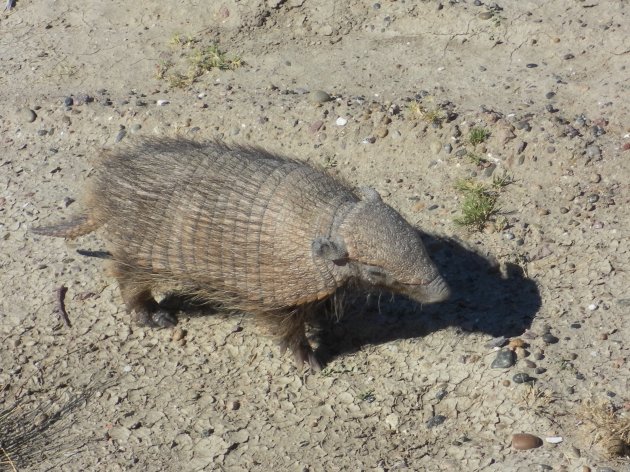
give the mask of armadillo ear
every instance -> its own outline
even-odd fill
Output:
[[[343,243],[324,237],[316,237],[312,243],[312,251],[314,256],[317,257],[332,261],[337,264],[344,264],[348,255]]]
[[[361,187],[357,189],[360,196],[364,201],[370,201],[374,202],[377,201],[381,201],[381,197],[377,190],[373,188],[369,187]]]

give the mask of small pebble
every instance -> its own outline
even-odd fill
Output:
[[[528,359],[525,359],[524,362],[525,366],[529,368],[535,369],[537,366],[538,365],[534,362]]]
[[[542,446],[543,442],[541,438],[538,437],[531,434],[522,433],[512,435],[512,447],[517,450],[526,450],[536,448]]]
[[[506,379],[505,378],[502,382],[502,385],[505,387],[509,387],[511,384],[510,380]]]
[[[312,133],[316,133],[323,127],[324,123],[322,120],[318,120],[314,122],[309,126],[309,131]]]
[[[346,125],[348,121],[346,118],[342,117],[338,117],[335,122],[337,126],[344,126]]]
[[[236,400],[231,400],[226,403],[226,408],[233,411],[238,410],[240,407],[240,401]]]
[[[561,214],[565,214],[569,212],[569,209],[565,207],[561,207],[559,210]]]
[[[566,53],[563,57],[564,60],[569,60],[574,59],[575,56],[573,54],[569,53],[567,55]]]
[[[448,392],[445,389],[441,389],[437,392],[436,393],[435,398],[439,401],[446,397]]]
[[[29,123],[31,123],[35,121],[37,117],[37,114],[32,110],[28,108],[20,108],[17,112],[17,117],[22,121]]]
[[[558,444],[562,442],[563,440],[563,438],[558,436],[555,436],[551,437],[546,437],[545,440],[546,441],[552,444]]]
[[[496,357],[491,364],[491,368],[508,368],[514,365],[515,361],[515,353],[511,350],[502,350],[498,352]]]
[[[599,196],[596,194],[592,194],[587,197],[587,201],[590,203],[595,203],[599,200]]]
[[[486,11],[479,14],[478,17],[483,20],[487,20],[492,18],[494,13]]]
[[[67,107],[71,107],[74,103],[74,102],[73,98],[69,96],[64,99],[64,105]]]
[[[560,340],[557,337],[548,332],[548,333],[543,334],[542,338],[545,343],[548,344],[554,344],[558,342]]]
[[[551,91],[549,92],[547,92],[545,96],[547,99],[551,99],[552,98],[556,95],[555,92]]]
[[[308,100],[312,103],[315,104],[321,104],[327,102],[331,100],[331,96],[326,92],[321,90],[315,90],[309,94]]]
[[[120,129],[115,138],[115,143],[119,143],[126,135],[126,130],[124,129]]]
[[[541,375],[545,373],[548,370],[542,367],[536,367],[534,371],[537,375]]]
[[[519,338],[515,338],[511,340],[510,341],[508,345],[510,348],[525,347],[527,346],[527,344],[523,339]]]
[[[587,307],[589,311],[593,311],[597,309],[598,307],[598,305],[596,304],[589,304],[588,307]]]
[[[528,68],[534,68],[538,67],[538,64],[534,63],[529,63],[525,66]]]
[[[164,99],[159,99],[161,100],[157,100],[157,102],[156,102],[158,106],[162,106],[166,105],[170,103],[169,101]]]
[[[435,415],[426,422],[427,428],[431,429],[432,428],[436,426],[438,426],[442,424],[447,420],[446,416],[442,415]]]
[[[535,380],[535,379],[531,377],[526,373],[518,373],[514,375],[512,379],[515,383],[520,384],[530,382]]]
[[[494,338],[488,342],[484,345],[485,348],[492,349],[496,347],[501,347],[506,344],[507,338],[503,336],[499,336]]]
[[[185,330],[180,328],[178,328],[173,332],[172,339],[175,342],[182,340],[186,335],[187,334]]]
[[[559,111],[560,110],[556,108],[551,104],[547,104],[545,107],[546,110],[550,113],[555,113]]]
[[[388,134],[388,130],[386,126],[381,126],[374,131],[375,136],[379,138],[383,138],[387,136]]]
[[[596,145],[591,145],[586,148],[586,152],[587,156],[593,159],[599,159],[601,156],[601,149]]]
[[[517,347],[514,351],[515,352],[518,359],[523,359],[529,356],[529,352],[525,349],[521,347]]]

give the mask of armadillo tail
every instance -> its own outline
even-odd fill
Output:
[[[48,236],[61,237],[71,239],[90,233],[96,230],[101,224],[83,213],[70,219],[51,226],[47,226],[30,228],[30,231],[35,234]]]

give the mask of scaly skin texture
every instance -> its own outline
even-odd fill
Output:
[[[428,255],[416,231],[371,188],[356,192],[328,175],[303,163],[253,148],[231,147],[217,143],[203,145],[182,139],[146,140],[117,152],[104,154],[97,165],[84,202],[85,211],[74,220],[53,226],[33,229],[34,233],[74,238],[103,226],[110,255],[109,273],[117,279],[128,310],[139,323],[169,327],[177,320],[160,308],[153,295],[154,291],[177,289],[201,299],[219,303],[231,310],[247,311],[257,316],[280,341],[282,350],[291,349],[299,366],[306,363],[314,370],[319,370],[320,366],[305,336],[305,324],[316,312],[321,302],[352,281],[386,288],[423,302],[441,301],[448,296],[448,289]]]

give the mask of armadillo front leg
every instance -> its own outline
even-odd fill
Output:
[[[137,325],[166,328],[171,328],[177,324],[177,318],[159,306],[149,290],[142,291],[138,292],[135,288],[130,290],[121,285],[120,289],[127,308],[128,312],[132,314],[132,318]]]
[[[114,261],[109,268],[111,273],[117,278],[122,297],[128,311],[131,315],[133,320],[137,325],[167,328],[174,327],[177,323],[177,318],[159,306],[151,292],[151,287],[138,283],[138,278],[133,276],[128,269],[121,264],[116,264]]]
[[[297,368],[301,369],[304,364],[308,365],[312,371],[317,372],[321,370],[321,366],[305,334],[305,321],[308,316],[308,310],[301,310],[296,313],[292,313],[284,316],[274,316],[269,318],[271,331],[280,337],[280,350],[282,355],[286,352],[287,348],[292,351]]]

